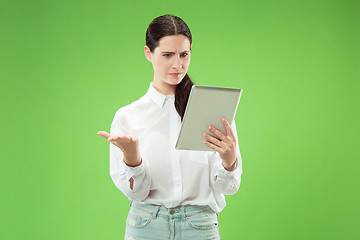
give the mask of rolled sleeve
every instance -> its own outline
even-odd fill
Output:
[[[239,165],[239,161],[240,160],[236,159],[236,166],[234,170],[233,171],[229,171],[225,169],[221,162],[220,163],[218,169],[218,175],[217,173],[218,179],[226,179],[231,178],[237,175],[241,175],[242,171],[242,169],[237,165]]]
[[[231,126],[237,142],[236,149],[236,168],[232,171],[226,170],[222,164],[222,160],[218,152],[214,153],[213,158],[213,167],[211,173],[211,184],[214,190],[225,195],[231,195],[235,194],[238,190],[240,186],[241,180],[241,176],[243,171],[242,168],[242,160],[239,148],[237,133],[236,128],[235,121],[234,119]]]
[[[150,189],[150,177],[144,163],[144,159],[142,156],[143,162],[138,166],[134,167],[130,167],[126,165],[123,159],[123,153],[121,149],[114,145],[110,143],[110,175],[113,182],[118,189],[130,200],[134,200],[141,201],[147,197],[149,193]],[[118,112],[117,112],[111,125],[110,134],[113,135],[131,135],[126,126],[128,126],[127,121],[124,120]],[[133,184],[133,189],[130,188],[130,180],[132,177],[134,181]]]
[[[139,166],[133,167],[127,166],[123,160],[122,163],[122,167],[124,171],[126,180],[127,180],[126,189],[128,193],[134,194],[139,193],[139,198],[145,198],[146,196],[144,197],[140,195],[147,195],[148,191],[149,188],[150,190],[150,183],[146,169],[144,161],[144,159],[141,164]],[[134,181],[133,184],[133,189],[130,188],[130,182],[129,182],[132,177]],[[140,194],[143,193],[145,194]]]

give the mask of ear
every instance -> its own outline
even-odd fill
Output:
[[[190,46],[190,52],[192,48],[192,43]]]
[[[149,47],[145,45],[144,47],[144,51],[146,59],[151,62],[151,52]]]

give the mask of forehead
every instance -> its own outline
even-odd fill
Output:
[[[161,51],[175,52],[178,51],[189,51],[190,49],[190,42],[188,38],[184,35],[180,34],[178,35],[174,35],[162,37],[159,41],[159,45],[156,50]]]

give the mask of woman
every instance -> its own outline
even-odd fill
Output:
[[[227,132],[223,133],[210,125],[208,129],[218,137],[216,138],[204,133],[204,144],[216,151],[198,151],[176,150],[175,145],[191,88],[193,84],[187,73],[190,62],[190,56],[192,45],[192,38],[189,28],[181,18],[168,14],[154,19],[150,24],[146,33],[145,57],[152,63],[154,70],[153,79],[146,94],[136,101],[119,109],[116,113],[111,125],[110,134],[103,131],[97,133],[110,141],[110,175],[115,185],[132,202],[126,222],[125,239],[219,239],[218,214],[226,205],[224,195],[235,194],[239,188],[242,169],[240,152],[238,148],[235,121],[231,127],[226,119],[221,119]]]

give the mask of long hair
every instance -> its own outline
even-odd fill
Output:
[[[155,18],[151,23],[150,23],[146,32],[146,44],[149,48],[151,52],[154,52],[155,48],[159,46],[159,41],[162,37],[181,34],[186,36],[189,40],[191,46],[192,40],[192,36],[189,28],[185,22],[179,17],[169,14]],[[191,89],[194,84],[190,78],[187,73],[182,80],[177,86],[175,92],[175,107],[182,121]]]

